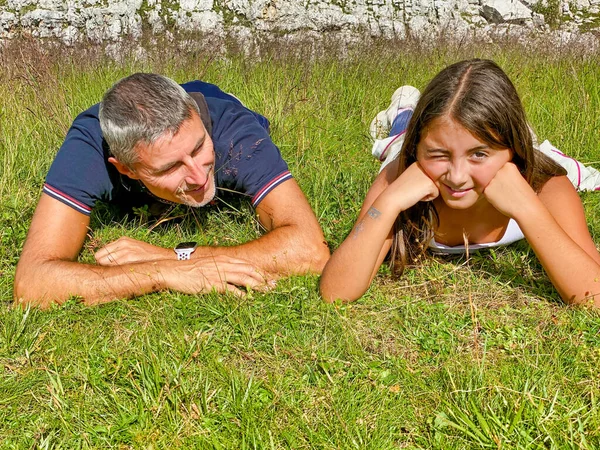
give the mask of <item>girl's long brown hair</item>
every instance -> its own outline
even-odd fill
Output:
[[[417,146],[423,132],[433,120],[446,116],[460,124],[474,136],[493,149],[512,149],[514,153],[512,161],[535,191],[539,192],[547,180],[554,176],[565,175],[566,171],[552,160],[534,149],[531,132],[520,99],[512,82],[497,64],[489,60],[474,59],[458,62],[447,67],[434,77],[422,93],[408,126],[399,159],[398,177],[417,160]],[[400,214],[395,223],[391,258],[393,271],[398,274],[402,273],[407,265],[417,263],[423,256],[439,222],[439,217],[432,202],[420,202]]]

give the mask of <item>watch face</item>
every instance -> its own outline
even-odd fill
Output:
[[[189,242],[183,242],[178,244],[175,248],[176,250],[191,249],[195,248],[197,244],[196,242],[191,241]]]

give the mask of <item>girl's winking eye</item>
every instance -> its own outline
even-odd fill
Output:
[[[431,149],[433,150],[427,150],[425,153],[425,158],[431,160],[442,160],[450,158],[448,152],[436,149]]]

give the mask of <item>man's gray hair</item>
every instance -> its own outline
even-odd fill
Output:
[[[198,106],[182,87],[169,78],[157,74],[147,73],[136,73],[120,80],[106,92],[100,105],[99,116],[100,124],[104,138],[108,144],[112,155],[122,163],[131,168],[138,160],[138,156],[135,150],[136,145],[140,143],[148,145],[153,143],[167,132],[173,135],[177,133],[183,123],[192,117],[193,111],[199,114]]]

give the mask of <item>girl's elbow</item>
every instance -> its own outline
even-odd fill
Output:
[[[560,295],[564,303],[571,305],[589,306],[591,307],[600,308],[600,286],[594,286],[593,288],[585,289],[583,291],[576,293],[572,293],[572,291],[568,293],[564,292],[560,292]]]
[[[322,277],[319,287],[320,294],[323,300],[327,303],[333,303],[337,301],[340,301],[344,303],[348,303],[357,300],[363,294],[355,295],[350,295],[346,292],[347,293],[342,292],[341,293],[342,289],[337,289],[334,287],[330,286],[326,279],[325,282]]]
[[[327,303],[331,303],[335,302],[337,296],[334,294],[329,290],[323,287],[322,283],[319,288],[320,294],[323,300]]]

